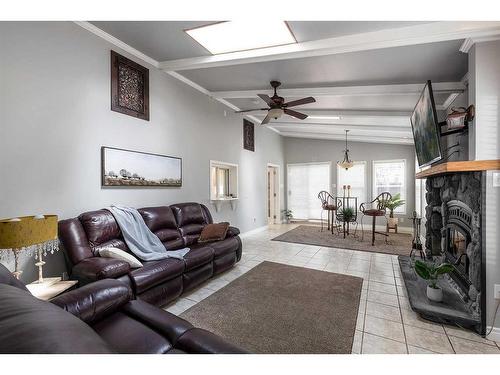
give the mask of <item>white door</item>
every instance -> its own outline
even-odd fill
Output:
[[[279,188],[279,177],[278,168],[273,166],[267,166],[267,210],[268,224],[275,224],[279,223],[279,217],[280,219],[279,210],[278,192]]]
[[[330,192],[330,162],[325,163],[288,164],[287,183],[288,197],[287,208],[292,210],[293,218],[306,220],[313,219],[321,219],[321,203],[318,197],[319,192],[324,191]]]

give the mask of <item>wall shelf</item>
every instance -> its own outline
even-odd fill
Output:
[[[447,163],[438,164],[430,168],[420,172],[416,173],[416,178],[421,179],[433,176],[450,173],[467,172],[479,171],[492,170],[500,170],[500,159],[495,160],[487,160],[465,161],[445,162]]]
[[[218,199],[211,199],[211,202],[215,207],[216,212],[219,212],[223,204],[228,203],[230,204],[232,210],[235,210],[237,204],[238,198],[220,198]]]

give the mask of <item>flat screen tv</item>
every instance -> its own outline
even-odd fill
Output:
[[[441,148],[440,150],[439,128],[432,88],[431,81],[427,81],[418,101],[411,116],[411,121],[415,147],[418,163],[420,167],[427,166],[442,159]]]

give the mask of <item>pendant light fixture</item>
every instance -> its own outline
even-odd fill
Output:
[[[349,131],[350,130],[345,130],[346,134],[346,144],[344,152],[344,158],[342,162],[337,162],[337,165],[347,170],[353,166],[354,164],[354,162],[350,160],[349,155],[349,150],[347,147],[347,134]]]

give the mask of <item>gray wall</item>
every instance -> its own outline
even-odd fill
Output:
[[[405,159],[407,172],[406,181],[407,191],[406,214],[402,215],[394,215],[400,218],[400,226],[411,226],[411,221],[407,219],[413,213],[415,205],[415,155],[413,145],[401,145],[379,144],[359,142],[349,142],[348,147],[349,147],[351,159],[355,161],[366,161],[367,183],[367,196],[369,200],[373,199],[372,194],[372,161],[376,160]],[[345,147],[345,142],[341,141],[292,138],[285,138],[285,159],[287,164],[294,163],[319,162],[332,162],[331,177],[332,184],[336,184],[337,178],[336,162],[343,159],[343,151]],[[331,190],[334,193],[335,189],[332,185]]]
[[[470,160],[500,159],[500,128],[499,124],[500,114],[500,41],[489,41],[491,42],[478,43],[473,46],[469,53],[469,101],[476,106],[476,116],[469,134],[469,150]],[[487,325],[490,325],[494,318],[494,313],[498,301],[494,299],[494,284],[500,284],[500,233],[498,229],[500,225],[500,187],[492,185],[494,174],[500,173],[500,171],[488,171],[486,175],[485,198],[486,205],[485,220],[486,224],[485,237],[486,280]],[[500,321],[497,317],[494,331],[491,338],[500,341]]]
[[[73,217],[82,212],[117,204],[129,205],[135,207],[163,205],[186,201],[194,201],[208,204],[216,220],[227,220],[245,232],[267,224],[266,209],[266,164],[273,163],[281,165],[282,182],[284,169],[282,137],[263,127],[255,126],[256,152],[245,151],[242,146],[242,118],[215,101],[164,73],[130,56],[128,57],[150,68],[150,98],[151,120],[148,122],[110,111],[110,49],[126,55],[128,54],[71,22],[10,23],[3,21],[0,25],[0,120],[0,177],[0,218],[45,213],[57,214],[61,218]],[[183,188],[148,188],[102,189],[100,185],[100,149],[102,145],[176,156],[183,158]],[[234,211],[226,204],[218,214],[209,203],[209,163],[211,159],[239,164],[239,201]],[[46,275],[60,275],[65,268],[61,252],[47,259]],[[33,259],[25,259],[23,280],[30,281],[36,278]]]

